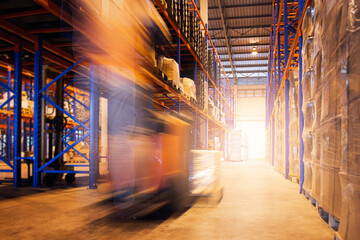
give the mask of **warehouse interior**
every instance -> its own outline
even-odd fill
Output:
[[[0,239],[315,239],[360,240],[360,223],[359,104],[360,87],[359,46],[360,1],[355,0],[78,0],[5,0],[0,3],[0,219]]]

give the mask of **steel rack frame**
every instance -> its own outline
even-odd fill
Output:
[[[21,127],[21,101],[22,79],[22,44],[21,40],[17,40],[14,50],[14,71],[13,75],[15,83],[11,84],[12,72],[12,68],[8,65],[7,80],[7,84],[1,81],[0,80],[0,85],[5,89],[8,97],[6,101],[0,105],[0,109],[7,105],[7,111],[6,124],[7,128],[6,137],[6,156],[0,156],[0,161],[4,162],[11,169],[0,169],[0,172],[13,172],[13,182],[15,186],[19,186],[21,183]],[[13,130],[14,138],[12,138],[11,129],[11,115],[13,115]],[[14,103],[14,109],[12,113],[11,112],[10,103],[12,100]],[[14,94],[11,97],[10,94]]]
[[[275,110],[274,108],[275,104],[279,99],[283,91],[285,95],[285,177],[289,178],[289,78],[289,73],[292,69],[299,68],[299,101],[300,123],[300,191],[301,193],[304,180],[304,165],[303,161],[304,145],[302,135],[304,124],[304,116],[302,110],[303,99],[302,88],[302,58],[301,54],[302,48],[302,36],[301,27],[306,9],[311,4],[311,0],[274,0],[272,6],[272,20],[271,43],[270,52],[268,62],[268,74],[266,94],[266,127],[270,129],[270,155],[272,165],[274,165],[275,155],[275,124],[276,120],[274,114]]]
[[[99,123],[99,91],[97,85],[97,81],[93,65],[90,66],[90,75],[89,79],[90,83],[90,106],[87,106],[83,103],[79,101],[73,96],[66,92],[66,88],[76,81],[76,78],[63,88],[64,93],[65,93],[74,99],[74,103],[80,104],[90,111],[90,118],[82,122],[76,118],[76,111],[74,111],[74,115],[58,105],[51,99],[45,93],[51,86],[68,73],[80,65],[86,58],[86,55],[79,59],[64,71],[44,86],[42,86],[42,81],[43,41],[39,36],[35,52],[35,68],[34,91],[34,142],[33,187],[39,187],[41,183],[41,173],[62,174],[89,174],[89,189],[97,189],[96,181],[98,162],[98,145]],[[41,162],[44,157],[42,153],[42,137],[41,120],[42,122],[41,113],[42,105],[47,102],[79,125],[62,137],[62,143],[66,146],[63,150],[51,159],[43,164]],[[48,168],[50,165],[64,155],[68,150],[73,150],[83,157],[90,164],[84,165],[65,164],[64,166],[73,167],[89,167],[88,171],[53,169]],[[89,149],[92,149],[89,154],[89,158],[78,151],[75,146],[86,139],[89,137],[90,141]],[[66,138],[80,128],[84,129],[84,134],[71,144],[67,143]]]
[[[223,83],[223,90],[221,86],[217,86],[207,71],[204,64],[201,61],[199,57],[187,40],[181,29],[169,14],[159,0],[154,0],[154,3],[159,12],[168,23],[169,27],[175,30],[177,38],[176,39],[177,44],[169,46],[168,47],[172,48],[176,47],[176,58],[179,65],[179,69],[181,69],[182,61],[181,47],[185,47],[186,50],[190,52],[194,59],[194,82],[197,83],[197,72],[199,67],[205,75],[205,80],[208,84],[209,88],[209,97],[214,100],[217,99],[219,102],[219,107],[224,110],[227,126],[225,126],[217,120],[210,116],[205,111],[200,109],[192,104],[189,104],[184,108],[194,112],[195,117],[194,126],[194,148],[197,149],[201,146],[204,149],[208,149],[208,141],[209,137],[213,133],[217,127],[219,132],[216,136],[220,136],[222,131],[225,137],[223,139],[229,139],[229,130],[233,128],[235,124],[235,93],[225,72],[210,36],[207,30],[207,26],[201,18],[200,13],[194,0],[188,1],[187,2],[194,14],[201,27],[201,31],[204,31],[205,41],[210,44],[210,49],[212,50],[214,57],[214,69],[217,61],[221,68]],[[202,142],[199,135],[200,128],[205,124],[205,138]],[[223,149],[225,149],[225,140],[223,141],[224,146]],[[162,49],[166,48],[163,45]],[[174,106],[170,107],[171,108],[176,107]],[[210,93],[212,91],[212,96]]]
[[[0,172],[13,172],[14,186],[21,186],[21,160],[33,165],[33,187],[41,187],[41,173],[85,173],[89,174],[89,188],[96,188],[96,183],[98,155],[96,151],[98,147],[97,137],[99,120],[97,115],[99,106],[99,92],[97,88],[96,79],[94,74],[90,74],[90,106],[85,107],[90,110],[90,119],[84,122],[80,122],[76,120],[76,110],[73,116],[55,104],[45,93],[51,85],[66,74],[72,71],[86,77],[88,68],[87,63],[83,64],[84,57],[76,62],[71,55],[63,50],[42,39],[41,34],[34,35],[3,19],[18,17],[23,13],[13,13],[6,17],[0,20],[0,39],[14,46],[9,48],[15,50],[14,62],[5,62],[1,67],[8,66],[8,72],[1,71],[0,75],[6,75],[7,83],[0,83],[8,93],[10,92],[14,95],[0,106],[1,108],[8,104],[7,119],[7,141],[6,146],[2,141],[2,145],[7,147],[7,157],[1,156],[0,161],[4,162],[8,165],[10,169],[1,169]],[[66,129],[73,128],[72,134],[77,135],[80,126],[87,130],[79,130],[83,133],[75,143],[70,145],[66,141],[66,137],[62,139],[62,143],[67,147],[62,152],[45,164],[41,165],[41,153],[43,150],[41,144],[42,139],[41,132],[41,118],[42,114],[41,109],[42,99],[59,109],[77,124],[67,124]],[[89,167],[89,171],[51,170],[46,167],[65,153],[68,149],[72,149],[88,161],[90,165],[80,165],[83,167]],[[42,76],[42,66],[49,63],[56,64],[56,65],[67,69],[45,86],[41,86]],[[21,93],[23,85],[28,94],[30,99],[34,98],[34,115],[28,116],[21,112]],[[74,146],[89,135],[91,148],[96,150],[90,152],[90,157],[88,158],[77,151]],[[32,69],[22,62],[23,50],[34,55],[34,68]],[[33,148],[34,152],[33,157],[21,157],[21,133],[24,139],[23,146],[24,151]],[[64,87],[64,93],[74,100],[74,109],[76,103],[86,106],[76,99],[76,95],[71,96],[69,92],[65,91],[75,81],[72,81]],[[40,11],[27,11],[25,16],[29,16],[51,12],[45,8]],[[23,80],[24,76],[29,76],[34,78],[33,82],[23,84]],[[14,110],[10,113],[9,102],[14,100]],[[24,117],[31,120],[24,122],[22,130],[21,121]],[[10,125],[11,119],[13,123],[12,129]],[[13,151],[11,155],[11,145],[13,145]],[[11,85],[11,79],[13,79],[13,88]],[[11,137],[11,130],[13,130],[13,137]],[[91,126],[85,126],[88,122]]]

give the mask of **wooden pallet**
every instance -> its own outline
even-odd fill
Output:
[[[196,198],[195,202],[197,207],[209,206],[217,206],[221,201],[223,197],[224,191],[224,187],[222,186],[215,189],[208,193],[192,195],[192,197]]]
[[[33,113],[29,110],[31,109],[22,108],[21,110],[22,114],[26,115],[30,115]]]
[[[188,101],[192,101],[191,100],[190,94],[189,96],[186,92],[183,92],[182,94]]]
[[[179,93],[183,93],[182,92],[179,86],[172,80],[168,80],[168,85],[172,88],[177,92]]]
[[[303,189],[303,193],[305,196],[309,201],[318,211],[318,213],[321,219],[325,221],[334,231],[337,231],[339,226],[339,219],[338,219],[331,214],[324,210],[320,205],[318,201],[314,198],[307,192],[304,190]]]

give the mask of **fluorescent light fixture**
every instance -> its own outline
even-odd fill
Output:
[[[253,47],[253,49],[251,53],[253,55],[257,55],[258,54],[257,49],[257,47]]]

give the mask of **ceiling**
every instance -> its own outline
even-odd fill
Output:
[[[232,63],[237,86],[238,85],[261,84],[266,84],[267,74],[267,69],[271,30],[272,8],[272,4],[273,0],[208,0],[208,29],[229,79],[234,82],[231,64]],[[255,46],[257,55],[250,54]],[[221,11],[219,8],[219,1],[221,5]],[[226,31],[223,30],[225,25]]]

